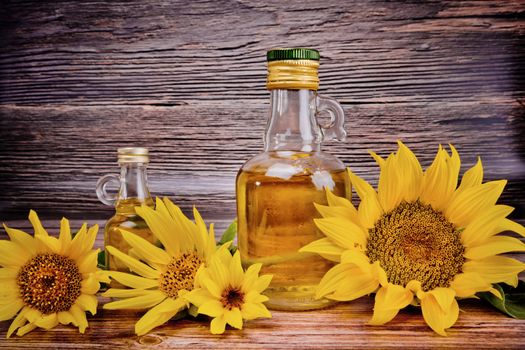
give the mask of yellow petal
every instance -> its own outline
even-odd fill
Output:
[[[448,192],[448,188],[449,170],[447,164],[447,152],[440,147],[432,164],[424,173],[422,181],[422,189],[420,198],[423,203],[432,205],[432,207],[438,210],[442,210],[449,199]]]
[[[101,294],[102,296],[107,297],[114,298],[112,297],[121,298],[127,298],[146,295],[146,294],[150,294],[157,291],[153,290],[135,289],[125,289],[111,288]]]
[[[513,207],[502,205],[496,205],[487,208],[481,212],[471,221],[461,233],[460,237],[463,245],[467,247],[477,245],[484,242],[488,238],[497,233],[496,227],[500,225],[501,221],[513,211]]]
[[[77,305],[72,305],[69,311],[75,320],[75,322],[79,329],[79,332],[83,334],[88,326],[88,323],[86,317],[85,312],[80,309]]]
[[[398,149],[397,156],[398,178],[402,180],[403,186],[401,193],[401,199],[410,203],[418,199],[420,195],[423,176],[423,170],[417,158],[411,150],[400,141],[398,141],[399,151]]]
[[[446,288],[437,288],[425,294],[421,299],[421,305],[423,316],[427,324],[437,333],[441,335],[446,336],[445,330],[453,325],[457,320],[459,313],[459,308],[452,289]]]
[[[234,255],[231,261],[230,260],[229,268],[230,282],[232,286],[241,286],[244,279],[244,273],[243,269],[241,265],[240,252],[237,250]]]
[[[19,269],[13,268],[0,268],[0,280],[6,279],[14,281],[16,278],[18,274]]]
[[[469,188],[455,196],[444,211],[444,213],[448,220],[453,223],[457,227],[466,227],[471,220],[484,210],[494,205],[504,189],[506,182],[505,180],[488,182],[478,186]]]
[[[197,251],[200,255],[204,255],[207,247],[208,247],[208,233],[205,222],[195,206],[194,205],[193,211],[196,228],[194,236],[195,237],[196,247],[195,247]]]
[[[503,253],[514,252],[525,252],[525,244],[518,239],[512,237],[504,236],[496,236],[488,239],[482,244],[474,247],[467,247],[467,248],[464,254],[465,258],[476,260]]]
[[[60,232],[59,237],[60,249],[59,254],[65,254],[69,250],[72,238],[71,237],[70,227],[69,222],[66,218],[62,218],[60,225]]]
[[[82,258],[78,263],[79,272],[83,274],[88,273],[93,273],[97,271],[97,261],[98,257],[99,249],[96,249],[91,251],[82,257]]]
[[[353,249],[364,250],[366,246],[366,239],[367,235],[361,227],[343,218],[330,217],[330,218],[313,219],[316,225],[333,243],[344,249]]]
[[[41,235],[48,236],[47,232],[43,227],[39,218],[36,212],[32,210],[30,210],[29,217],[29,219],[34,229],[34,233],[36,237],[36,235]]]
[[[120,231],[123,237],[128,244],[143,258],[148,261],[158,264],[166,265],[170,263],[171,257],[167,254],[165,250],[158,247],[154,245],[145,239],[135,234],[121,229]]]
[[[25,325],[27,321],[25,317],[25,315],[28,309],[27,307],[24,307],[16,317],[11,324],[7,332],[6,338],[8,338],[12,335],[15,330]]]
[[[85,294],[93,294],[97,293],[100,288],[100,284],[94,274],[90,273],[87,278],[84,278],[81,282],[81,292]]]
[[[27,320],[31,323],[34,323],[35,321],[43,316],[42,312],[39,311],[39,310],[31,308],[30,307],[27,311],[26,309],[26,314],[25,316]]]
[[[349,208],[342,206],[327,206],[314,203],[316,210],[320,213],[322,217],[342,217],[347,219],[359,225],[360,225],[360,220],[358,214],[357,209],[351,210]]]
[[[371,265],[369,261],[369,259],[364,253],[353,250],[348,250],[343,252],[341,259],[342,263],[350,263],[355,265],[364,271],[370,271],[371,267]]]
[[[164,197],[164,204],[167,210],[171,216],[171,226],[174,227],[176,234],[175,236],[178,241],[181,251],[194,250],[195,242],[194,238],[197,234],[198,229],[196,225],[184,215],[180,208],[174,204],[168,199]]]
[[[108,273],[111,278],[124,285],[132,288],[143,289],[148,289],[154,287],[158,287],[158,280],[154,279],[149,279],[142,277],[133,275],[128,273],[113,271]]]
[[[383,213],[383,209],[382,209],[378,199],[377,194],[370,184],[355,175],[348,168],[348,174],[352,185],[355,188],[357,193],[361,200],[361,203],[359,204],[358,213],[361,224],[366,228],[373,228],[376,221]]]
[[[404,190],[404,186],[399,186],[399,183],[404,180],[398,176],[398,170],[396,162],[396,158],[394,154],[390,154],[381,169],[378,185],[378,190],[377,194],[379,202],[384,211],[388,212],[395,208],[400,203],[402,194],[401,190]]]
[[[139,321],[135,325],[135,333],[140,336],[145,334],[157,327],[165,323],[179,312],[184,304],[179,299],[175,300],[168,298],[156,306],[151,309],[143,315]]]
[[[376,162],[379,167],[382,168],[384,165],[385,164],[385,160],[380,156],[378,154],[371,150],[368,150],[368,152]]]
[[[299,252],[303,252],[316,253],[320,255],[324,258],[336,262],[340,262],[342,252],[345,251],[341,247],[335,244],[328,238],[323,238],[318,240],[314,241],[299,249]]]
[[[243,323],[242,316],[240,310],[236,307],[231,310],[225,310],[224,316],[224,320],[230,325],[235,328],[240,329],[242,329]]]
[[[25,232],[20,230],[9,228],[7,225],[3,224],[3,226],[12,242],[17,244],[22,247],[27,251],[29,255],[35,255],[37,246],[33,237]]]
[[[225,310],[221,302],[216,299],[211,299],[202,304],[198,309],[198,313],[207,315],[211,317],[217,317],[222,314],[223,314]]]
[[[495,230],[495,234],[504,231],[512,231],[517,233],[523,237],[525,237],[525,228],[523,225],[519,224],[518,223],[506,218],[501,221]]]
[[[194,305],[198,307],[200,306],[209,300],[213,298],[213,296],[206,290],[201,288],[197,288],[184,295],[184,298]]]
[[[342,207],[346,209],[348,214],[348,215],[352,216],[353,215],[357,215],[357,211],[356,209],[351,202],[347,198],[336,196],[332,191],[328,190],[326,190],[326,192],[327,202],[330,207]]]
[[[162,301],[167,297],[163,292],[159,291],[155,291],[145,295],[129,298],[107,303],[102,308],[112,310],[119,309],[144,309],[149,308],[158,304]]]
[[[128,255],[123,253],[119,250],[111,246],[106,246],[106,250],[112,255],[118,259],[128,267],[131,271],[136,273],[144,277],[152,279],[158,279],[160,276],[160,272],[151,268],[147,265],[134,258],[133,258]]]
[[[0,306],[0,321],[4,321],[13,318],[24,305],[24,303],[21,298],[16,298],[11,302],[7,304]]]
[[[93,315],[95,315],[97,310],[98,299],[95,295],[81,294],[77,299],[75,303],[83,310],[88,311]]]
[[[263,295],[253,289],[245,294],[245,302],[256,304],[259,303],[263,303],[269,300],[269,299],[267,296]]]
[[[2,240],[0,242],[0,265],[7,267],[19,267],[25,264],[30,257],[28,253],[19,245],[10,241]]]
[[[54,328],[59,323],[57,315],[57,313],[54,313],[46,315],[43,316],[39,319],[34,322],[35,325],[46,330],[48,330]]]
[[[245,273],[245,277],[242,286],[243,290],[247,292],[248,291],[252,290],[254,285],[257,281],[259,277],[259,272],[262,266],[262,264],[258,263],[257,264],[253,264],[249,267],[248,268]]]
[[[255,288],[253,289],[259,293],[262,293],[269,285],[271,281],[273,276],[271,275],[261,275],[256,281],[253,288]]]
[[[68,311],[60,311],[62,312],[58,312],[58,319],[59,323],[66,325],[70,324],[70,323],[76,326],[78,326],[76,323],[76,321],[72,314]]]
[[[365,271],[351,263],[342,263],[335,266],[326,273],[320,282],[316,294],[316,298],[327,297],[331,299],[342,301],[350,301],[371,293],[375,291],[379,285],[378,281],[369,271]]]
[[[223,290],[228,286],[230,281],[227,267],[231,260],[231,255],[228,253],[226,260],[222,259],[220,254],[215,254],[215,258],[212,262],[209,267],[209,272],[210,276],[213,276],[213,280],[219,290]],[[210,289],[210,292],[214,293]]]
[[[483,169],[480,157],[478,157],[477,163],[471,168],[464,173],[461,183],[456,192],[458,194],[469,188],[481,185],[483,178]]]
[[[395,285],[390,283],[389,284],[380,288],[377,292],[375,297],[374,314],[369,324],[374,325],[380,325],[388,322],[396,316],[399,310],[404,308],[412,302],[413,298],[413,293],[409,290],[399,285]]]
[[[212,334],[223,334],[225,330],[226,323],[224,319],[221,317],[217,317],[213,319],[212,320],[210,326],[210,330]]]
[[[464,263],[463,268],[463,272],[467,273],[470,272],[479,274],[483,279],[490,283],[509,282],[509,284],[513,284],[517,279],[517,274],[525,270],[525,264],[517,260],[511,258],[500,256],[492,256],[478,260],[469,260]]]
[[[492,288],[492,284],[484,280],[479,274],[470,272],[472,273],[461,273],[456,275],[453,280],[450,284],[450,288],[454,289],[457,297],[463,298],[474,297],[476,293],[486,291],[490,291]]]
[[[39,242],[47,248],[47,250],[51,251],[51,252],[59,254],[60,252],[61,247],[60,243],[57,238],[50,236],[39,235],[35,236],[35,238],[37,242]]]
[[[85,251],[85,247],[83,245],[86,237],[87,231],[87,225],[88,224],[84,223],[77,232],[73,239],[72,240],[70,247],[69,255],[72,259],[76,259],[83,255]]]
[[[271,314],[268,310],[263,304],[259,303],[251,303],[245,302],[242,307],[241,311],[243,319],[247,320],[251,320],[262,317],[271,318]]]
[[[160,241],[170,256],[178,256],[180,253],[180,246],[178,238],[174,233],[177,229],[173,223],[173,221],[167,218],[163,218],[153,209],[147,206],[143,205],[140,207],[136,207],[135,210],[137,214],[143,218],[151,230]]]
[[[19,328],[16,334],[19,336],[23,336],[28,333],[37,328],[37,326],[31,323],[29,323]]]

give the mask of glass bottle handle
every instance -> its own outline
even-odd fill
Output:
[[[344,111],[339,103],[335,99],[328,97],[317,94],[317,110],[316,117],[322,114],[327,113],[330,118],[330,123],[327,125],[319,124],[323,132],[324,140],[330,140],[335,139],[339,141],[344,141],[346,138],[346,132],[344,128]]]
[[[109,206],[115,206],[118,196],[118,192],[112,195],[107,192],[107,185],[111,182],[116,182],[118,187],[120,184],[120,178],[118,175],[110,174],[101,177],[97,182],[96,189],[96,193],[99,200],[103,203]]]

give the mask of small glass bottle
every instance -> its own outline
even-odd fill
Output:
[[[305,310],[321,308],[334,303],[326,299],[315,300],[315,290],[322,277],[334,265],[323,258],[309,254],[297,253],[301,247],[324,236],[315,226],[313,219],[319,216],[313,203],[326,204],[326,187],[336,195],[350,198],[350,185],[343,163],[335,157],[320,150],[322,140],[345,138],[343,109],[335,100],[317,94],[319,81],[317,72],[320,56],[317,50],[299,48],[269,50],[267,54],[268,66],[267,88],[271,91],[270,112],[264,142],[264,152],[247,161],[239,171],[236,182],[238,225],[238,243],[242,261],[245,267],[255,263],[263,263],[261,273],[273,274],[273,279],[265,293],[270,299],[266,304],[269,308],[284,310]],[[324,115],[331,117],[329,125],[320,125],[318,117]]]
[[[100,201],[107,205],[115,207],[116,211],[115,215],[107,221],[105,228],[104,242],[105,246],[110,245],[125,253],[129,253],[130,247],[123,238],[120,229],[134,233],[155,244],[156,239],[143,219],[135,213],[135,207],[144,204],[154,208],[154,202],[152,198],[148,187],[146,170],[149,159],[149,154],[147,148],[134,147],[118,148],[118,162],[121,168],[120,176],[112,174],[101,177],[97,183],[96,192]],[[105,258],[106,268],[111,270],[129,272],[129,269],[120,261],[106,252]],[[106,187],[111,182],[118,183],[119,189],[117,195],[111,195],[107,192]]]

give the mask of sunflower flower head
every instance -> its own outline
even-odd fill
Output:
[[[34,237],[22,231],[4,226],[10,240],[0,240],[0,322],[15,317],[8,330],[7,337],[11,336],[15,331],[17,335],[22,336],[38,327],[48,330],[59,324],[73,324],[83,334],[88,326],[86,311],[94,315],[97,309],[97,301],[96,294],[100,287],[100,282],[110,282],[97,268],[98,249],[94,251],[93,247],[99,226],[95,225],[88,229],[85,223],[72,238],[68,219],[63,218],[60,224],[60,233],[58,238],[50,236],[41,223],[36,212],[30,210],[29,219],[34,228]]]
[[[133,273],[110,271],[106,272],[110,277],[128,288],[124,289],[112,288],[103,293],[104,296],[121,299],[104,304],[104,309],[149,309],[135,325],[135,331],[137,335],[144,335],[154,328],[163,324],[180,312],[189,307],[189,301],[183,296],[195,288],[195,276],[200,266],[208,264],[216,249],[213,224],[208,231],[206,225],[198,211],[194,208],[195,223],[187,218],[180,209],[167,198],[163,200],[157,198],[155,209],[145,206],[137,207],[136,211],[145,221],[164,249],[157,247],[139,236],[127,231],[121,230],[123,237],[131,247],[129,255],[111,246],[106,247],[107,251],[126,265]]]
[[[226,324],[238,329],[242,329],[243,320],[250,320],[262,317],[272,317],[263,303],[269,298],[261,294],[268,286],[272,278],[271,274],[259,276],[261,264],[253,264],[244,272],[241,264],[240,255],[238,251],[232,256],[228,249],[227,245],[223,245],[217,250],[207,267],[201,266],[196,277],[197,288],[186,295],[187,299],[198,308],[198,313],[204,314],[213,318],[210,325],[211,334],[223,334]]]
[[[525,245],[519,239],[499,234],[504,231],[513,231],[525,237],[525,227],[507,218],[514,208],[496,203],[507,181],[492,181],[483,183],[483,168],[480,160],[464,174],[459,185],[460,157],[452,145],[450,154],[441,145],[432,163],[424,172],[416,157],[408,147],[399,141],[399,149],[385,159],[371,152],[380,169],[377,191],[368,183],[348,170],[353,187],[361,199],[357,208],[349,201],[327,192],[328,206],[315,205],[323,217],[314,221],[326,236],[303,247],[300,251],[316,253],[337,263],[322,279],[317,290],[317,296],[344,301],[352,300],[375,292],[374,314],[369,324],[380,325],[392,320],[400,310],[410,304],[420,304],[425,321],[437,334],[446,335],[445,331],[457,321],[459,310],[456,298],[469,298],[480,292],[491,292],[499,296],[492,284],[501,282],[514,286],[518,284],[518,274],[525,269],[525,263],[498,254],[525,251]]]

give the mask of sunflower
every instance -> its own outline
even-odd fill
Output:
[[[103,309],[143,309],[150,308],[135,325],[135,331],[137,335],[144,335],[154,328],[163,324],[181,311],[189,307],[189,303],[183,296],[194,288],[195,275],[200,266],[207,263],[216,249],[213,223],[208,231],[204,222],[198,211],[194,208],[195,223],[187,218],[178,207],[165,197],[163,201],[157,198],[155,210],[145,205],[136,208],[136,213],[143,218],[153,233],[163,245],[164,249],[157,247],[139,236],[121,229],[123,237],[131,247],[130,256],[111,246],[106,247],[107,251],[126,265],[134,274],[124,272],[110,271],[106,272],[110,277],[123,285],[131,288],[125,289],[110,288],[102,296],[122,299],[104,304]]]
[[[109,282],[97,268],[97,259],[98,249],[93,251],[93,245],[99,228],[96,224],[88,229],[85,223],[72,239],[68,220],[63,218],[60,224],[59,238],[51,237],[43,227],[36,213],[30,210],[29,219],[34,228],[34,237],[20,230],[4,227],[10,239],[0,241],[0,321],[8,320],[17,315],[7,331],[8,339],[17,329],[17,335],[22,336],[38,327],[48,330],[59,324],[72,324],[78,328],[80,333],[84,333],[88,326],[85,311],[95,314],[97,309],[97,301],[96,294],[100,287],[100,282]]]
[[[458,187],[460,157],[452,145],[450,154],[440,146],[433,162],[424,173],[415,155],[400,141],[398,151],[384,159],[370,152],[380,167],[380,173],[377,192],[365,181],[348,170],[351,182],[361,200],[357,209],[346,199],[338,197],[327,191],[328,206],[315,205],[323,218],[315,220],[316,225],[327,236],[304,247],[299,251],[316,253],[338,264],[325,274],[317,289],[317,296],[343,301],[352,300],[375,292],[374,312],[370,324],[379,325],[392,320],[400,310],[410,304],[419,304],[426,323],[439,335],[446,335],[445,329],[450,327],[457,321],[459,308],[456,298],[474,297],[477,292],[488,291],[500,296],[491,284],[501,282],[514,286],[518,284],[518,273],[525,269],[525,263],[498,254],[514,251],[525,251],[525,246],[519,239],[497,234],[508,229],[525,237],[525,228],[507,218],[514,208],[496,203],[507,181],[492,181],[483,183],[483,168],[480,160],[465,173]]]
[[[262,264],[252,264],[245,273],[242,269],[239,250],[232,256],[226,246],[221,246],[214,255],[207,267],[202,266],[196,274],[196,284],[197,288],[187,294],[186,298],[193,304],[198,307],[198,313],[204,314],[213,317],[210,326],[211,334],[222,334],[225,330],[226,323],[237,329],[242,329],[243,320],[250,320],[262,317],[272,317],[263,303],[269,298],[260,294],[267,288],[272,278],[271,274],[258,277]]]

